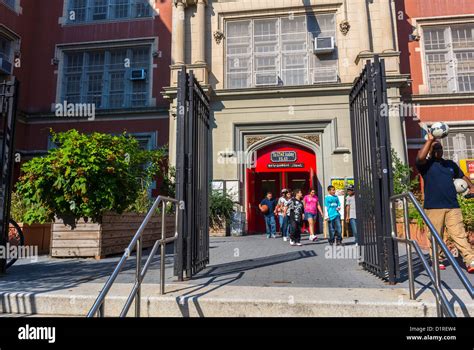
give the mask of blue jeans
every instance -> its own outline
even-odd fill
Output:
[[[350,224],[351,230],[357,244],[359,244],[359,239],[357,230],[356,219],[352,218],[350,220]]]
[[[329,243],[334,243],[335,239],[339,242],[343,241],[342,240],[342,230],[341,221],[340,217],[336,217],[336,218],[332,220],[328,220],[329,238]]]
[[[270,237],[271,234],[273,236],[276,235],[276,223],[274,215],[270,215],[272,216],[265,216],[266,231],[267,237]]]
[[[285,216],[279,216],[280,227],[281,231],[283,237],[288,237],[289,235],[290,227],[289,223],[289,219],[288,215],[283,215]]]

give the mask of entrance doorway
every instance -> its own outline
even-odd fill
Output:
[[[258,205],[268,192],[272,192],[273,198],[278,199],[283,188],[292,190],[297,189],[301,189],[305,195],[308,193],[310,188],[317,188],[316,167],[316,156],[314,151],[302,146],[290,143],[275,143],[257,151],[257,161],[255,167],[251,169],[247,169],[246,179],[247,189],[247,211],[248,233],[253,234],[265,232],[265,225],[263,216],[259,210]],[[277,219],[277,230],[280,230]]]

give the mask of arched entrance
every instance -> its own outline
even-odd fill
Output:
[[[314,150],[296,143],[286,141],[282,142],[277,142],[264,146],[256,151],[255,162],[252,167],[246,170],[246,183],[247,187],[246,204],[247,212],[248,234],[265,232],[265,226],[263,218],[257,206],[269,190],[277,198],[282,188],[294,189],[298,188],[307,193],[310,188],[317,188],[317,168],[316,155]]]

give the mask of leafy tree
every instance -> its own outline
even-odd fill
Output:
[[[45,156],[32,159],[22,166],[22,175],[17,185],[17,191],[28,208],[23,216],[23,221],[27,223],[42,223],[53,220],[55,216],[72,225],[80,218],[100,222],[103,212],[110,211],[121,213],[132,205],[136,200],[144,186],[148,186],[155,176],[163,175],[162,171],[166,166],[166,149],[146,151],[140,149],[138,141],[125,133],[118,136],[100,133],[83,134],[73,129],[63,133],[52,133],[52,140],[58,147],[49,151]]]

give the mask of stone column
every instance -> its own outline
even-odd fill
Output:
[[[174,65],[183,65],[185,62],[185,0],[175,0],[176,9],[175,20],[176,25],[174,34],[175,40]]]
[[[383,19],[382,24],[382,32],[385,44],[383,48],[385,50],[395,50],[394,35],[394,30],[392,20],[393,19],[391,10],[391,0],[380,0],[380,18]]]
[[[194,63],[205,63],[206,61],[205,57],[206,53],[206,0],[197,0],[197,10],[196,14],[197,26],[198,33],[197,34],[197,42],[196,59]]]
[[[359,19],[360,31],[359,39],[360,47],[360,52],[370,52],[371,50],[370,40],[369,21],[367,2],[367,0],[358,0],[357,7],[357,11],[356,13]]]

